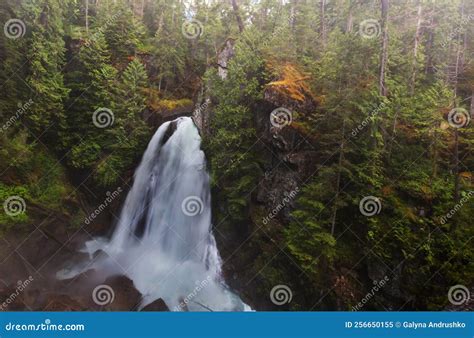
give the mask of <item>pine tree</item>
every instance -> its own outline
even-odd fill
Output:
[[[35,103],[34,108],[28,116],[29,125],[32,130],[39,135],[44,134],[51,137],[64,127],[64,109],[63,105],[68,92],[64,85],[63,73],[65,46],[63,38],[63,21],[61,3],[56,0],[39,1],[35,0],[25,4],[26,25],[31,31],[28,40],[27,58],[29,62],[29,70],[26,82],[33,92]]]
[[[108,24],[105,24],[104,33],[107,44],[112,55],[113,61],[120,64],[127,64],[127,58],[135,56],[142,42],[145,31],[143,26],[134,16],[130,8],[125,4],[119,2],[116,6],[112,6],[113,17],[110,19]]]
[[[67,102],[67,127],[62,137],[64,150],[68,153],[69,163],[76,168],[85,168],[92,169],[100,157],[101,151],[106,148],[107,144],[114,144],[113,140],[107,139],[104,130],[96,127],[93,120],[93,115],[96,110],[104,108],[110,109],[113,113],[115,109],[114,94],[115,79],[117,72],[110,64],[110,58],[103,34],[97,32],[92,38],[85,40],[77,56],[72,61],[69,67],[71,71],[67,74],[67,85],[70,90],[70,96]]]
[[[97,179],[102,185],[107,186],[116,183],[125,170],[137,159],[146,147],[146,143],[149,137],[149,129],[146,123],[143,119],[142,114],[146,107],[145,103],[146,99],[144,88],[147,87],[148,79],[146,71],[142,63],[136,58],[128,64],[121,77],[121,80],[117,88],[117,94],[114,101],[114,109],[115,119],[114,126],[105,133],[111,142],[107,144],[106,149],[97,168]]]

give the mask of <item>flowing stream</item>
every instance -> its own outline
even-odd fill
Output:
[[[197,129],[190,117],[181,117],[174,121],[162,124],[152,138],[135,173],[133,186],[127,196],[116,228],[111,239],[97,239],[86,243],[86,250],[91,256],[100,249],[107,254],[94,262],[94,268],[112,274],[125,274],[131,279],[143,296],[142,307],[161,297],[172,311],[243,311],[251,309],[227,287],[221,275],[221,261],[211,226],[211,202],[209,176],[206,170],[206,161],[204,152],[200,149],[201,139]]]

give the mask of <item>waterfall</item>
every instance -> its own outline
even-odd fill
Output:
[[[250,309],[226,285],[221,275],[221,262],[211,224],[211,201],[209,181],[204,152],[200,149],[201,139],[197,129],[190,117],[184,117],[162,124],[152,138],[134,175],[133,185],[126,198],[117,226],[110,240],[97,239],[86,243],[87,250],[91,255],[99,249],[106,253],[95,265],[95,269],[128,275],[143,296],[142,307],[159,298],[163,299],[172,311],[206,311],[210,309],[217,311],[241,311]]]

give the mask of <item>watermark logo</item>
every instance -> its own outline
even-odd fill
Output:
[[[110,109],[101,107],[94,111],[92,118],[93,124],[98,128],[105,128],[110,126],[113,125],[114,121],[114,115],[112,111]]]
[[[466,127],[469,123],[471,118],[469,113],[466,109],[458,107],[451,110],[448,114],[448,122],[451,127],[456,128],[461,128]]]
[[[447,214],[442,217],[441,216],[440,223],[443,225],[458,212],[469,199],[474,195],[474,191],[469,191]]]
[[[467,303],[470,299],[470,292],[468,288],[466,286],[458,284],[451,287],[448,292],[448,299],[451,304],[455,305],[459,305]]]
[[[359,203],[359,209],[362,215],[369,217],[379,214],[382,208],[381,202],[380,199],[374,196],[365,196]]]
[[[288,193],[285,193],[285,197],[277,206],[273,208],[271,212],[265,217],[262,220],[265,225],[272,219],[295,198],[299,192],[299,187],[296,187],[296,188]]]
[[[122,191],[123,191],[121,187],[118,187],[117,189],[111,192],[109,191],[108,190],[106,194],[107,196],[104,200],[91,214],[86,217],[84,222],[88,225],[103,211],[119,196]]]
[[[14,302],[21,292],[25,290],[26,288],[34,279],[32,276],[30,276],[24,281],[19,280],[15,289],[0,305],[0,311],[2,311],[6,309],[10,304]]]
[[[460,20],[459,24],[456,25],[453,31],[450,32],[441,44],[442,47],[444,48],[453,40],[462,33],[465,28],[469,23],[469,21],[470,21],[474,20],[474,14],[469,14],[471,15],[465,16]]]
[[[371,289],[362,299],[359,303],[352,307],[352,311],[359,311],[362,307],[372,299],[376,293],[382,289],[387,283],[389,281],[389,277],[385,276],[382,280],[373,282],[374,285]]]
[[[367,117],[355,128],[352,129],[351,134],[352,137],[356,137],[369,123],[369,122],[374,120],[375,118],[385,106],[385,102],[381,102],[375,109],[371,111]]]
[[[201,281],[196,281],[196,286],[191,293],[188,294],[185,298],[181,300],[179,304],[173,308],[173,311],[182,311],[187,309],[187,305],[191,302],[195,302],[193,300],[204,288],[208,286],[211,281],[212,280],[210,276],[207,276],[207,278]]]
[[[196,114],[201,114],[201,113],[206,111],[211,102],[211,101],[208,97],[201,106],[200,104],[196,109],[195,109],[193,113]]]
[[[181,208],[183,213],[188,216],[195,216],[199,214],[202,214],[204,207],[204,205],[202,199],[197,196],[188,196],[182,201]]]
[[[22,197],[15,195],[16,196],[11,196],[9,197],[4,201],[3,206],[5,213],[9,216],[14,217],[19,215],[25,213],[26,209],[26,203],[24,199]]]
[[[26,28],[25,24],[22,20],[18,19],[10,19],[5,23],[4,28],[4,33],[7,38],[13,39],[17,39],[23,37],[26,32]]]
[[[201,22],[199,20],[195,19],[189,19],[191,20],[184,21],[182,25],[182,33],[186,38],[191,39],[195,39],[199,37],[203,34],[203,26]]]
[[[368,19],[363,21],[362,21],[359,26],[359,34],[361,37],[369,39],[378,37],[380,34],[381,29],[379,21],[375,19]]]
[[[110,304],[114,301],[115,297],[115,295],[114,290],[110,286],[105,284],[101,284],[94,288],[93,292],[92,293],[92,298],[95,303],[100,306]]]
[[[276,305],[280,306],[281,305],[290,303],[292,300],[293,295],[291,289],[286,285],[277,285],[272,288],[272,289],[270,293],[270,298],[272,302]]]
[[[15,114],[10,117],[0,128],[0,132],[4,132],[11,126],[15,124],[18,119],[28,110],[33,103],[34,103],[32,99],[29,99],[26,103],[22,104],[23,103],[18,103],[18,108],[15,113]]]
[[[292,112],[289,110],[285,108],[281,107],[274,109],[270,114],[270,122],[273,127],[280,129],[291,124],[292,122]]]
[[[10,322],[5,325],[5,330],[8,331],[20,332],[25,331],[85,331],[85,325],[81,324],[53,324],[50,319],[45,319],[44,322],[36,323],[14,323]]]

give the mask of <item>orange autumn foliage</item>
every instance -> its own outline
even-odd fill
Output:
[[[309,97],[314,98],[310,88],[306,81],[310,77],[297,69],[297,67],[290,63],[286,63],[282,65],[276,65],[270,61],[267,66],[272,72],[277,74],[278,80],[268,83],[266,87],[292,100],[303,101]]]

